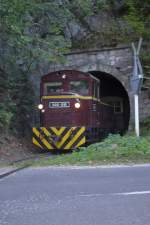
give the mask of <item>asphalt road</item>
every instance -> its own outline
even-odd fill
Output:
[[[0,180],[0,225],[150,225],[150,166],[142,166],[138,167],[90,168],[34,168],[36,169],[29,168],[16,173]]]

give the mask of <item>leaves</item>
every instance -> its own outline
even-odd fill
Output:
[[[63,31],[68,15],[68,11],[57,2],[59,1],[29,0],[1,0],[0,9],[0,14],[1,18],[0,23],[0,29],[1,33],[0,40],[0,51],[1,55],[0,60],[0,68],[1,72],[0,77],[0,95],[1,99],[0,112],[0,128],[12,128],[23,134],[27,133],[27,127],[30,129],[32,118],[34,95],[31,83],[29,81],[29,75],[34,68],[41,62],[43,63],[48,62],[55,62],[62,61],[63,55],[71,44],[65,38]]]
[[[149,24],[150,26],[150,17],[148,13],[148,12],[150,9],[149,0],[145,0],[144,2],[139,0],[127,0],[125,4],[127,8],[126,14],[124,18],[127,20],[128,24],[132,27],[134,32],[136,32],[136,37],[139,38],[139,36],[142,36],[146,38],[146,39],[149,38],[150,34],[150,28],[146,26]]]

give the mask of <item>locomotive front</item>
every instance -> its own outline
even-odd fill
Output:
[[[47,149],[51,151],[62,150],[67,150],[76,148],[86,143],[86,138],[85,134],[86,128],[91,126],[91,115],[90,111],[92,103],[91,102],[93,98],[91,92],[92,94],[92,85],[93,79],[87,74],[82,72],[74,71],[59,71],[43,76],[41,82],[41,102],[38,107],[40,111],[40,128],[33,127],[33,143],[37,146],[43,149]]]

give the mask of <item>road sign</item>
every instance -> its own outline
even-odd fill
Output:
[[[139,57],[139,53],[141,48],[142,40],[142,38],[140,38],[137,49],[136,48],[134,43],[132,43],[133,55],[133,73],[131,77],[131,89],[133,94],[137,94],[138,95],[140,93],[143,81],[143,71]]]

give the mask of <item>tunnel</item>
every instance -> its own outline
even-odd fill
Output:
[[[117,133],[124,134],[128,129],[130,117],[130,108],[129,97],[127,92],[125,88],[119,80],[113,76],[113,75],[98,71],[90,71],[89,73],[96,77],[100,80],[100,98],[102,105],[104,109],[102,121],[101,120],[102,126],[104,123],[104,126],[108,133]],[[107,112],[110,111],[110,113]]]

